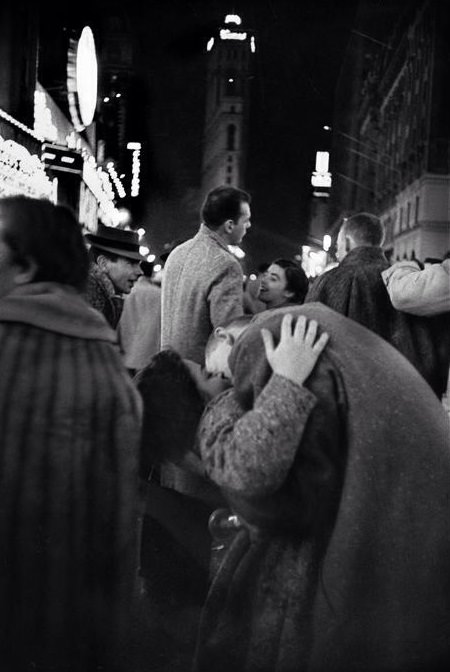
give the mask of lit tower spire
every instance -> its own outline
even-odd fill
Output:
[[[202,192],[204,196],[212,188],[225,184],[243,188],[243,178],[246,149],[247,124],[249,103],[248,83],[251,64],[250,56],[256,49],[254,36],[243,27],[241,17],[235,14],[230,14],[225,17],[224,22],[215,35],[211,37],[207,44],[208,61],[207,70],[207,89],[202,168]]]

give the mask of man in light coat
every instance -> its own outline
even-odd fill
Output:
[[[212,190],[207,196],[202,209],[202,223],[198,232],[193,238],[176,247],[167,259],[162,286],[162,347],[172,347],[183,357],[203,365],[205,344],[214,328],[243,313],[243,274],[241,266],[229,249],[228,245],[239,245],[250,226],[250,196],[240,189],[223,186]]]
[[[170,254],[165,265],[162,283],[162,306],[161,345],[163,349],[172,348],[185,360],[190,360],[199,365],[204,364],[206,342],[215,328],[228,321],[243,314],[243,271],[238,261],[229,249],[229,245],[239,245],[250,225],[250,195],[235,187],[221,186],[209,192],[202,208],[202,223],[198,232],[193,238],[177,246]],[[208,520],[213,510],[223,505],[224,501],[217,486],[182,458],[174,462],[171,455],[165,461],[163,456],[159,483],[152,483],[147,501],[147,510],[173,537],[177,555],[174,561],[185,576],[189,575],[191,588],[195,593],[196,604],[201,605],[206,595],[209,567],[211,540],[208,529]],[[175,609],[180,609],[186,601],[186,588],[176,596]],[[170,525],[166,524],[169,515]]]

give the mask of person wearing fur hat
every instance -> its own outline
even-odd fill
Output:
[[[86,297],[90,304],[102,313],[113,328],[117,327],[123,308],[123,295],[129,294],[135,283],[142,274],[140,263],[146,259],[139,252],[139,237],[137,232],[105,226],[101,224],[96,234],[86,234],[85,238],[90,245],[89,254],[91,264],[89,274]]]
[[[448,419],[435,394],[408,360],[377,334],[324,305],[315,302],[259,313],[236,341],[228,360],[234,386],[211,401],[202,417],[198,431],[199,448],[206,473],[219,486],[241,524],[216,573],[203,610],[194,665],[195,672],[238,670],[248,672],[409,672],[446,670],[450,659],[450,515],[450,453],[448,449]],[[291,329],[291,319],[318,323],[318,333],[328,332],[330,340],[313,370],[301,383],[291,378],[301,355],[290,350],[282,372],[274,367],[274,355],[283,345],[283,331]]]

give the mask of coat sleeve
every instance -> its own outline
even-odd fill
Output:
[[[241,268],[238,262],[227,265],[223,267],[210,287],[207,298],[209,306],[209,314],[211,323],[213,328],[221,325],[234,318],[244,314],[243,303],[243,276]]]
[[[402,261],[397,263],[381,273],[393,306],[398,310],[421,316],[430,316],[450,311],[450,259],[445,259],[441,264],[433,264],[421,270],[414,261]]]
[[[277,490],[284,481],[292,465],[307,421],[316,403],[316,398],[310,391],[281,376],[273,375],[257,399],[252,410],[245,413],[234,396],[233,390],[226,391],[208,406],[201,421],[199,431],[199,446],[207,474],[217,485],[253,496],[268,494]]]

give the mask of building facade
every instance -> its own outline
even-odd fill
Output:
[[[121,222],[120,213],[116,205],[120,199],[114,175],[98,156],[97,135],[98,74],[97,59],[96,28],[91,30],[92,14],[79,12],[72,23],[64,13],[59,23],[52,13],[52,7],[21,0],[4,0],[0,7],[0,196],[19,194],[48,199],[71,208],[86,230],[95,231],[99,220],[108,225],[118,226]]]
[[[331,230],[336,230],[343,216],[362,210],[374,212],[380,216],[386,228],[385,251],[391,260],[416,258],[423,261],[428,257],[441,258],[450,250],[450,123],[448,82],[450,78],[450,66],[448,44],[449,16],[440,0],[393,4],[388,11],[376,13],[376,3],[366,1],[360,4],[359,21],[351,40],[336,94],[337,108],[334,122],[332,212]]]
[[[203,196],[213,188],[226,184],[240,188],[244,188],[244,173],[246,156],[247,128],[249,109],[249,79],[251,68],[251,56],[256,48],[254,36],[243,27],[241,18],[236,15],[227,15],[223,25],[216,34],[210,38],[207,47],[208,60],[207,69],[207,90],[202,168],[202,183],[201,190]]]

